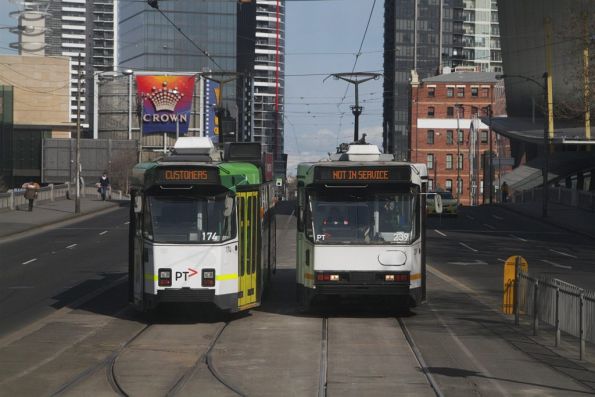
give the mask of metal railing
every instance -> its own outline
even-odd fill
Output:
[[[54,201],[59,199],[74,198],[75,194],[75,186],[67,182],[63,184],[51,184],[39,189],[36,197],[35,202],[41,202]],[[28,205],[28,200],[24,197],[25,189],[14,189],[5,193],[0,193],[0,210],[14,210],[21,206]],[[99,195],[95,186],[84,186],[81,190],[81,197],[94,197]],[[110,190],[111,197],[115,199],[126,199],[129,197],[119,190]]]
[[[523,315],[531,319],[534,334],[536,336],[541,323],[553,327],[555,335],[555,347],[560,345],[562,334],[573,337],[578,338],[579,348],[579,359],[583,360],[586,356],[586,342],[595,343],[595,290],[586,290],[558,279],[552,278],[546,276],[532,277],[525,273],[518,271],[514,285],[515,291],[514,295],[515,299],[514,305],[515,325],[519,325],[519,319]]]

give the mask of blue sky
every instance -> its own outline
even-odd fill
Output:
[[[349,107],[354,103],[354,88],[343,82],[330,78],[323,82],[327,74],[352,71],[374,0],[331,0],[309,1],[290,0],[286,2],[286,97],[285,151],[289,154],[288,172],[294,173],[296,163],[305,160],[317,160],[326,156],[326,152],[334,152],[337,143],[350,141],[353,136],[353,116]],[[368,133],[368,141],[381,145],[382,105],[382,78],[360,85],[360,104],[365,107],[360,120],[360,134]],[[383,0],[376,0],[372,17],[355,70],[381,72],[383,61]],[[0,0],[0,27],[12,26],[17,22],[8,16],[9,11],[16,7],[7,0]],[[16,40],[16,36],[9,33],[7,29],[0,29],[0,54],[16,53],[9,48],[9,43]]]

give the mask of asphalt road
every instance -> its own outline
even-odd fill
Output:
[[[496,312],[501,298],[502,260],[517,253],[528,260],[530,269],[588,285],[593,279],[593,242],[499,209],[479,208],[465,209],[458,218],[432,218],[428,229],[429,301],[409,312],[396,311],[384,301],[361,299],[332,299],[318,306],[314,313],[300,313],[295,302],[295,220],[290,203],[283,203],[278,218],[278,269],[263,306],[250,312],[231,316],[185,307],[166,307],[151,316],[140,315],[126,304],[127,216],[126,208],[96,218],[0,246],[0,396],[77,395],[117,395],[119,389],[133,396],[187,395],[316,396],[322,384],[330,395],[435,395],[424,373],[430,373],[444,396],[499,396],[518,395],[579,396],[595,394],[595,369],[590,362],[580,362],[511,326],[511,320]],[[416,346],[411,348],[399,320],[406,326]],[[414,357],[416,347],[423,362]]]
[[[123,208],[87,220],[0,245],[0,337],[23,326],[28,323],[66,307],[87,294],[124,276],[127,271],[127,224],[128,210]]]

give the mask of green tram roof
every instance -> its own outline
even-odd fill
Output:
[[[212,170],[217,170],[218,179],[217,184],[221,185],[234,192],[238,186],[254,185],[258,185],[262,183],[262,175],[260,170],[255,164],[244,162],[170,162],[165,159],[161,159],[156,161],[150,162],[139,163],[133,167],[131,182],[133,187],[139,189],[146,189],[159,183],[157,180],[159,171],[165,169],[170,169],[174,170],[178,169],[189,170],[193,169]],[[192,184],[192,182],[185,181],[179,183],[185,185]]]

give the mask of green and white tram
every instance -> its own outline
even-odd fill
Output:
[[[297,258],[296,269],[298,301],[307,308],[315,297],[321,295],[379,295],[394,296],[410,305],[415,305],[425,299],[426,278],[425,257],[425,210],[427,183],[427,169],[425,164],[415,164],[395,161],[393,155],[381,154],[377,146],[366,144],[345,145],[327,161],[298,164],[297,231]]]
[[[233,312],[249,309],[259,305],[265,287],[275,269],[275,248],[274,185],[267,176],[262,163],[260,144],[227,144],[223,158],[208,138],[179,138],[172,154],[153,162],[139,163],[134,167],[131,194],[129,249],[129,300],[142,310],[154,308],[159,302],[191,302],[212,303],[221,309]]]

